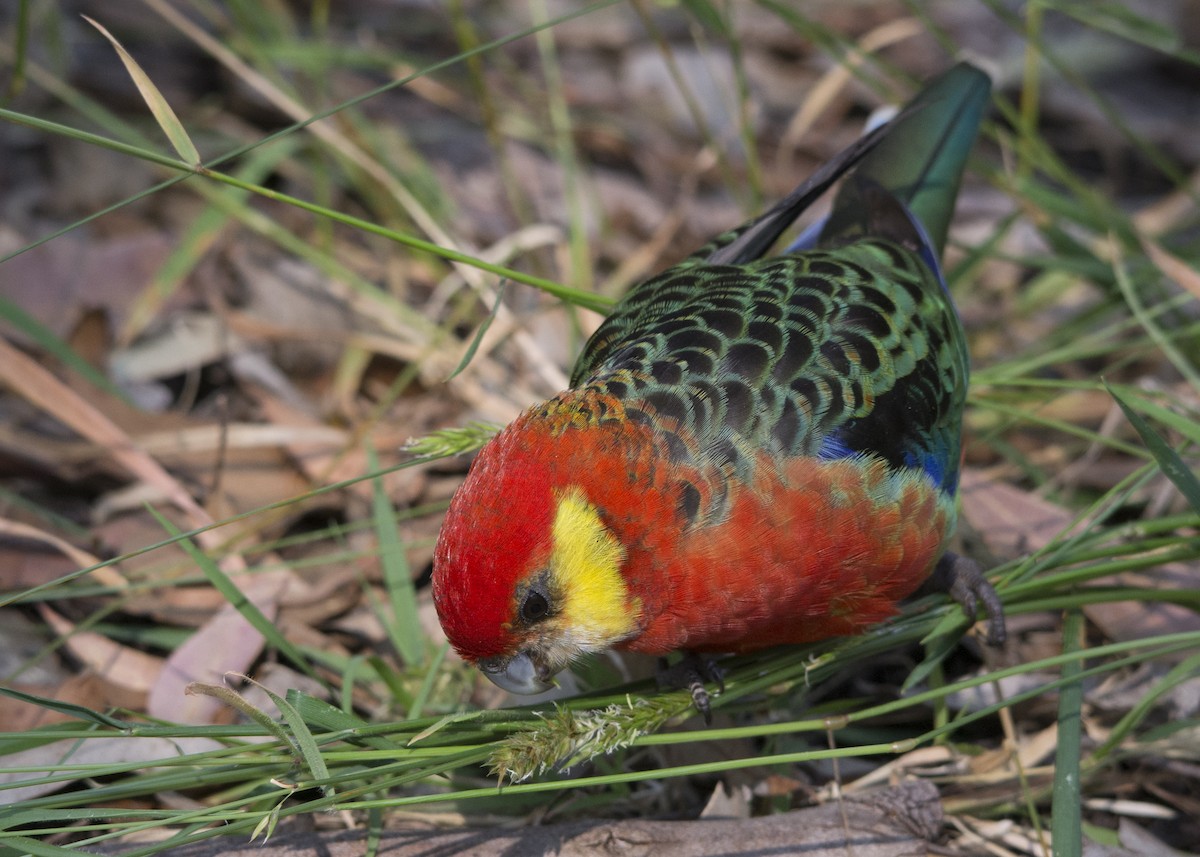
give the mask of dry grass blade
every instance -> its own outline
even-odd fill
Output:
[[[1200,272],[1173,254],[1167,251],[1156,241],[1144,236],[1142,240],[1142,246],[1150,260],[1154,262],[1164,274],[1200,301]]]
[[[206,511],[197,504],[189,492],[156,461],[135,445],[132,439],[107,416],[44,368],[5,341],[0,340],[0,380],[32,404],[58,419],[84,437],[92,441],[125,468],[130,475],[143,481],[158,491],[184,514],[192,528],[206,527],[214,523]],[[231,556],[226,559],[234,571],[244,567],[239,557]],[[215,545],[214,534],[206,532],[198,538]]]
[[[58,536],[45,530],[14,520],[0,518],[0,537],[6,537],[10,539],[25,539],[49,546],[65,555],[81,568],[93,568],[91,575],[99,582],[118,591],[126,589],[129,584],[118,569],[101,565],[99,558]]]
[[[201,165],[201,159],[198,151],[183,125],[158,88],[137,62],[112,34],[99,23],[85,15],[84,19],[101,33],[113,46],[159,125],[182,160],[190,166],[197,167]]]

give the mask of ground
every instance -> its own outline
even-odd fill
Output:
[[[1139,852],[1138,834],[1194,849],[1200,781],[1195,765],[1197,604],[1195,453],[1197,414],[1197,38],[1193,3],[1049,4],[1017,13],[988,2],[756,4],[389,3],[65,2],[0,8],[0,120],[0,645],[1,801],[26,807],[4,827],[61,846],[90,835],[68,809],[121,806],[98,830],[126,835],[140,812],[176,830],[188,811],[210,806],[224,822],[279,818],[375,819],[357,784],[396,812],[406,802],[472,816],[505,811],[552,822],[583,817],[695,818],[718,786],[734,796],[728,814],[763,815],[876,783],[918,777],[938,783],[951,848],[1040,853],[1065,721],[1056,684],[1076,644],[1091,648],[1080,703],[1083,824],[1092,838]],[[494,722],[454,714],[511,704],[445,651],[428,592],[429,561],[442,513],[469,464],[469,452],[423,463],[406,442],[477,421],[498,425],[564,386],[572,359],[612,298],[780,196],[857,135],[874,107],[899,101],[961,54],[993,73],[998,100],[964,185],[947,265],[975,363],[963,492],[962,548],[993,566],[1010,611],[1010,647],[992,655],[970,639],[935,664],[915,641],[935,626],[928,601],[896,626],[907,646],[882,637],[733,665],[730,702],[704,742],[669,718],[678,707],[642,711],[621,691],[556,716],[550,704]],[[562,738],[567,755],[621,747],[570,771],[593,782],[539,798],[553,771],[495,797],[486,760],[511,773],[539,761],[502,740],[533,724],[531,747]],[[82,14],[102,24],[143,69],[217,178],[189,177],[164,162],[180,159],[112,45]],[[286,786],[326,780],[301,737],[352,728],[308,701],[319,699],[393,731],[360,743],[323,737],[332,792]],[[645,667],[601,661],[572,690],[613,687]],[[207,752],[262,773],[237,778],[190,755]],[[284,722],[289,741],[254,720],[259,709]],[[1064,633],[1063,611],[1085,617],[1082,639]],[[277,741],[253,757],[231,735]],[[479,430],[440,439],[450,447],[471,448]],[[436,747],[461,754],[433,767]],[[290,688],[297,718],[277,706]]]

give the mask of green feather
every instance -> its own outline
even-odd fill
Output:
[[[833,212],[821,233],[820,244],[844,241],[848,235],[879,234],[863,222],[869,206],[864,206],[856,191],[861,182],[880,185],[901,202],[922,224],[939,259],[943,250],[963,170],[990,96],[990,78],[979,69],[961,62],[925,87],[893,121],[884,127],[886,132],[857,165],[853,174],[860,181],[845,187],[835,200]]]
[[[572,372],[572,387],[591,386],[622,400],[628,412],[642,415],[671,437],[672,455],[743,480],[752,480],[756,454],[765,451],[778,458],[875,455],[895,468],[923,470],[948,494],[956,489],[968,369],[964,333],[939,274],[940,256],[961,175],[990,91],[986,75],[964,63],[937,79],[890,123],[871,132],[836,157],[765,214],[714,239],[682,263],[634,287],[590,340]],[[766,255],[778,238],[818,197],[844,176],[832,213],[817,237],[774,257]]]

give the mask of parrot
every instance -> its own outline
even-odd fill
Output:
[[[940,263],[964,168],[990,97],[990,78],[962,61],[924,87],[892,120],[861,136],[766,213],[717,237],[683,261],[631,288],[588,340],[571,373],[569,389],[526,410],[482,446],[450,504],[433,553],[432,596],[442,628],[455,651],[503,689],[524,695],[548,690],[555,675],[585,654],[615,650],[697,658],[857,634],[899,612],[898,603],[926,584],[946,589],[974,621],[979,600],[990,616],[988,643],[1004,643],[1003,604],[974,561],[946,550],[955,525],[964,405],[970,372],[964,331],[944,279]],[[771,253],[783,232],[839,181],[829,212],[778,253]],[[697,708],[709,717],[704,680],[720,680],[715,671],[700,669],[690,685]]]

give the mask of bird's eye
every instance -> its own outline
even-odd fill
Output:
[[[535,589],[530,591],[526,596],[521,606],[521,617],[526,623],[536,622],[549,614],[550,610],[549,600],[543,593]]]

